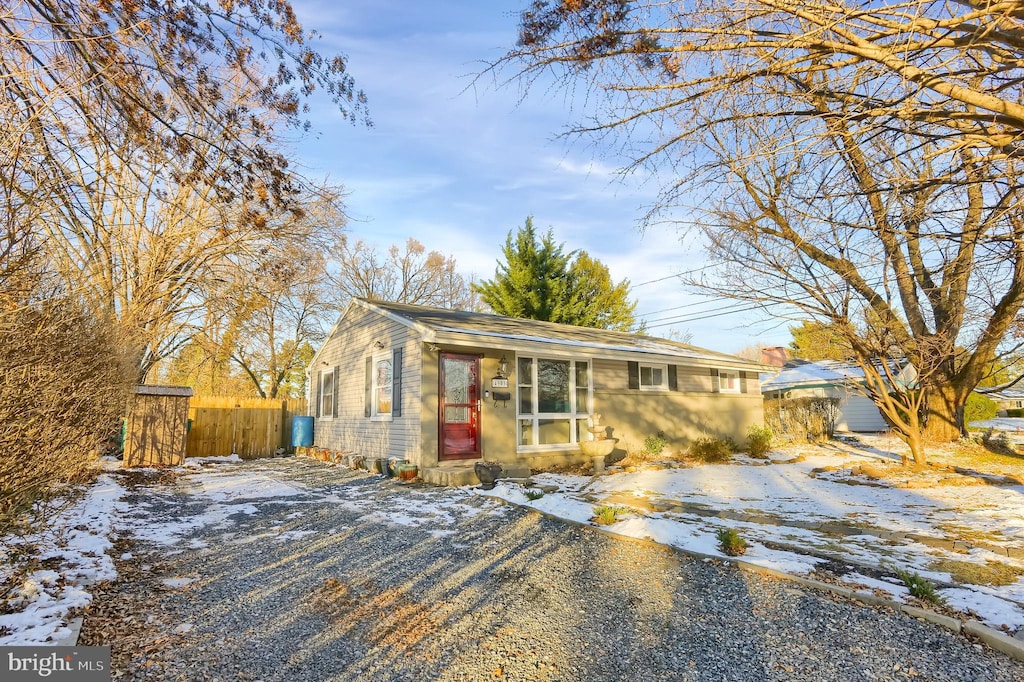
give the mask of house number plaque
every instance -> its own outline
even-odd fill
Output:
[[[491,383],[492,388],[509,388],[509,382],[507,378],[492,378]]]

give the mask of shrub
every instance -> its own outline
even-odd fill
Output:
[[[747,442],[748,440],[748,451],[751,457],[762,459],[767,459],[767,454],[771,448],[773,433],[769,427],[752,424],[748,429]]]
[[[793,439],[827,440],[833,437],[839,410],[840,399],[827,397],[810,397],[806,398],[765,399],[764,403],[764,418],[766,427],[770,428],[774,434],[784,434]]]
[[[668,442],[665,436],[664,432],[659,431],[654,435],[647,437],[644,442],[644,453],[649,457],[657,457],[662,453]]]
[[[1013,454],[1016,452],[1008,435],[1004,432],[989,428],[981,436],[981,444],[990,451],[1007,454]]]
[[[603,525],[610,525],[614,523],[618,520],[618,516],[627,511],[618,507],[606,505],[595,506],[593,520],[597,523]]]
[[[718,530],[716,535],[719,543],[719,547],[727,556],[740,556],[744,554],[748,547],[748,543],[742,538],[737,530],[730,528],[724,528]]]
[[[708,436],[704,436],[696,439],[690,445],[688,451],[689,456],[693,459],[706,463],[724,462],[729,460],[734,449],[730,440]]]
[[[968,425],[972,422],[988,420],[996,417],[998,413],[997,406],[995,402],[985,396],[972,392],[968,397],[964,409],[964,420]]]
[[[537,500],[543,498],[545,493],[541,490],[537,489],[529,489],[525,491],[525,495],[528,500],[532,501]]]
[[[11,529],[11,524],[38,501],[60,494],[62,485],[78,483],[88,467],[118,434],[118,427],[135,377],[131,354],[127,353],[114,325],[83,310],[72,297],[47,284],[45,268],[34,259],[29,244],[16,237],[0,235],[0,389],[0,421],[4,426],[3,448],[0,457],[0,534]]]
[[[939,605],[945,604],[945,600],[937,593],[933,583],[919,575],[918,573],[903,569],[896,569],[895,574],[907,587],[911,596],[927,602]]]

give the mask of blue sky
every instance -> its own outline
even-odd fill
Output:
[[[346,53],[356,84],[366,92],[374,125],[369,129],[344,123],[327,102],[313,99],[313,132],[296,145],[298,163],[306,173],[345,185],[351,234],[383,247],[415,236],[425,247],[453,256],[464,275],[484,279],[492,277],[507,233],[520,227],[529,214],[539,230],[551,229],[568,250],[583,249],[607,265],[615,282],[629,278],[639,317],[648,319],[650,335],[690,332],[694,344],[729,353],[756,343],[783,345],[791,338],[784,324],[761,321],[751,313],[719,315],[731,302],[703,299],[685,291],[672,275],[704,266],[705,256],[691,239],[682,244],[675,229],[659,228],[640,233],[636,223],[656,197],[658,181],[617,173],[625,159],[584,139],[559,137],[581,114],[564,89],[537,82],[525,98],[516,84],[505,85],[489,77],[473,78],[515,41],[517,13],[527,3],[515,0],[498,3],[463,0],[351,0],[340,5],[330,0],[298,0],[295,8],[305,28],[321,32],[320,51]]]

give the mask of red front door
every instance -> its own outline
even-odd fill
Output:
[[[480,405],[479,356],[443,353],[440,357],[439,404],[440,439],[439,460],[446,460],[475,458],[480,456]]]

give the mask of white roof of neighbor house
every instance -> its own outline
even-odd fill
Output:
[[[777,374],[761,382],[762,392],[785,390],[796,388],[826,388],[844,384],[864,382],[864,372],[859,365],[848,362],[832,360],[809,361],[792,360]],[[889,366],[898,384],[905,385],[914,381],[916,373],[908,362],[895,359],[888,359]],[[874,364],[881,369],[881,360],[875,360]]]
[[[852,381],[862,381],[864,377],[864,372],[859,366],[844,362],[831,360],[813,361],[801,361],[797,360],[784,367],[775,375],[761,382],[762,392],[779,391],[798,387],[802,388],[825,387]]]
[[[996,390],[976,389],[974,391],[995,400],[1014,401],[1024,400],[1024,389],[1016,388],[1004,388]]]

